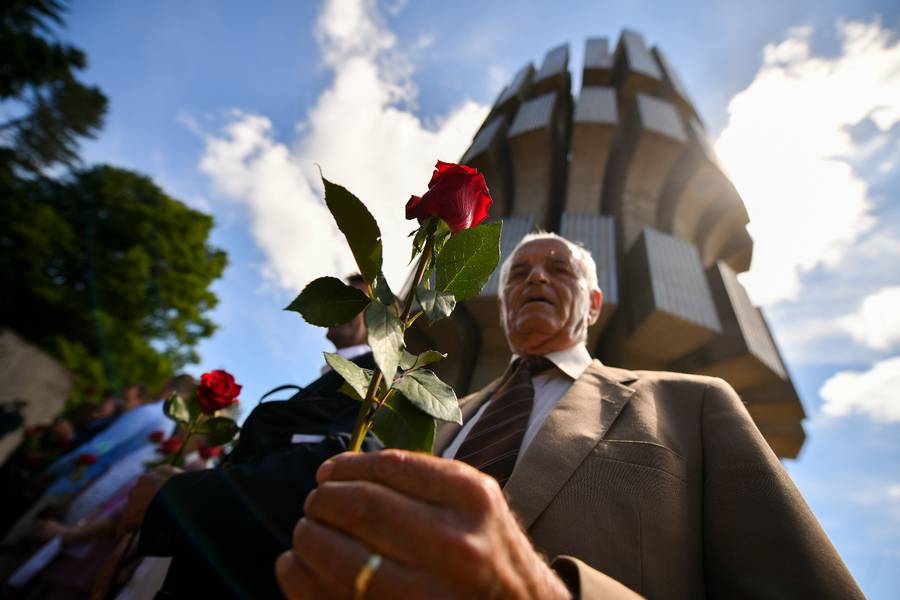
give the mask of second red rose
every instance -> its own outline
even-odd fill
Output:
[[[238,399],[242,386],[236,383],[234,377],[229,373],[223,370],[215,370],[201,375],[200,383],[197,389],[197,397],[201,410],[207,414],[212,414],[219,410],[238,403]]]

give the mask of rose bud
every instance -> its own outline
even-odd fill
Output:
[[[75,464],[82,465],[91,465],[97,462],[97,455],[89,453],[85,453],[80,455],[77,459]]]
[[[148,437],[149,441],[157,444],[163,441],[164,437],[164,431],[155,431],[150,433]]]
[[[222,447],[220,446],[208,447],[210,446],[202,445],[198,450],[200,457],[204,459],[208,459],[222,455]]]
[[[412,196],[406,206],[406,219],[418,219],[420,223],[430,217],[439,217],[447,223],[453,233],[476,226],[486,219],[492,200],[483,175],[475,169],[468,166],[438,161],[428,186],[428,190],[422,197]]]
[[[171,437],[161,444],[157,450],[158,453],[165,454],[172,454],[177,453],[180,449],[182,445],[182,438],[176,435]]]
[[[201,375],[200,383],[197,389],[197,397],[201,410],[207,414],[212,414],[227,407],[238,403],[237,397],[240,393],[242,386],[237,384],[231,374],[223,370],[215,370]]]

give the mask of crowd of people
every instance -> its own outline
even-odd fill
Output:
[[[4,581],[3,596],[11,598],[90,598],[96,582],[118,542],[132,534],[123,524],[128,498],[141,476],[164,461],[180,438],[175,423],[164,414],[163,401],[174,392],[187,399],[197,386],[191,375],[178,375],[152,394],[144,384],[136,384],[94,402],[82,403],[49,423],[27,427],[24,439],[0,469],[0,485],[3,491],[0,509],[0,528],[3,540],[0,552],[0,580]],[[187,452],[188,469],[206,468],[219,453],[208,451],[199,439]],[[134,564],[127,572],[136,573],[145,580],[155,561],[148,559],[147,564]],[[150,581],[147,594],[126,596],[124,587],[120,597],[152,597],[156,590]]]

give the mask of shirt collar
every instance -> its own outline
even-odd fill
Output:
[[[351,360],[355,358],[371,351],[370,345],[364,343],[363,344],[359,344],[342,348],[336,349],[336,353],[347,360]]]
[[[578,379],[591,363],[593,360],[584,343],[578,343],[566,349],[552,352],[545,355],[559,369],[574,380]],[[512,359],[514,360],[519,356],[513,355]]]

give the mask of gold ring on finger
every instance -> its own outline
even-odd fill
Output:
[[[372,553],[365,564],[361,568],[357,574],[354,583],[354,600],[362,600],[364,597],[374,575],[382,563],[382,556],[376,553]]]

